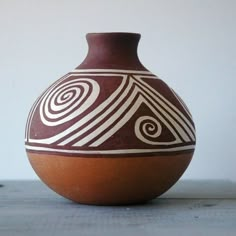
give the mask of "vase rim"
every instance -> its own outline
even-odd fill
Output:
[[[131,35],[140,37],[141,35],[140,33],[132,32],[122,32],[116,31],[118,32],[113,31],[115,32],[111,31],[113,32],[90,32],[85,35],[87,36],[91,36],[106,35]]]
[[[139,33],[119,32],[107,32],[103,33],[87,33],[86,38],[88,45],[88,53],[84,61],[76,68],[83,69],[94,67],[98,68],[107,68],[120,69],[124,68],[129,69],[133,69],[146,70],[139,60],[137,53],[138,44],[141,37]]]

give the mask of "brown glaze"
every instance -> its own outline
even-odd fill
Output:
[[[134,33],[90,33],[86,35],[89,48],[87,56],[85,59],[76,69],[96,69],[94,68],[101,69],[120,69],[124,70],[124,69],[128,70],[130,69],[135,70],[148,71],[141,63],[138,57],[137,51],[138,45],[141,35]]]
[[[78,203],[102,205],[109,205],[130,204],[141,203],[153,199],[168,190],[181,176],[191,161],[192,153],[187,153],[182,155],[150,157],[110,158],[92,158],[74,157],[50,155],[44,155],[27,152],[31,164],[38,175],[50,188],[59,194]]]

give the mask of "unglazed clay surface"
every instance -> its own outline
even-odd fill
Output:
[[[188,165],[191,160],[192,154],[188,153],[179,155],[151,157],[105,157],[95,158],[73,157],[31,153],[28,156],[31,164],[38,175],[52,189],[63,196],[76,202],[88,204],[109,205],[143,203],[146,201],[153,199],[169,189],[180,177]]]

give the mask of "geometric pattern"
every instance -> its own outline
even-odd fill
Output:
[[[72,71],[57,81],[42,94],[34,104],[29,114],[26,126],[25,141],[27,151],[54,153],[77,156],[90,155],[119,155],[128,156],[153,155],[174,152],[193,151],[195,146],[195,130],[191,115],[186,106],[179,96],[161,80],[151,73],[147,71],[121,70],[106,69],[82,69]]]

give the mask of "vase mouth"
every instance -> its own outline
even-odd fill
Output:
[[[123,32],[95,32],[86,34],[86,38],[88,45],[88,53],[84,61],[79,67],[80,69],[91,68],[91,67],[95,68],[99,68],[127,69],[132,69],[147,70],[141,63],[138,58],[137,51],[139,41],[141,36],[139,33]]]
[[[114,39],[129,40],[133,40],[138,42],[140,40],[141,36],[142,35],[138,33],[128,32],[94,32],[92,33],[87,33],[86,36],[87,41],[89,41],[95,39]]]
[[[128,35],[132,36],[141,37],[141,34],[140,33],[132,32],[89,32],[91,33],[87,33],[86,36],[86,37],[104,35],[112,35],[110,36],[115,35],[113,36],[118,35],[125,35],[129,36]]]

